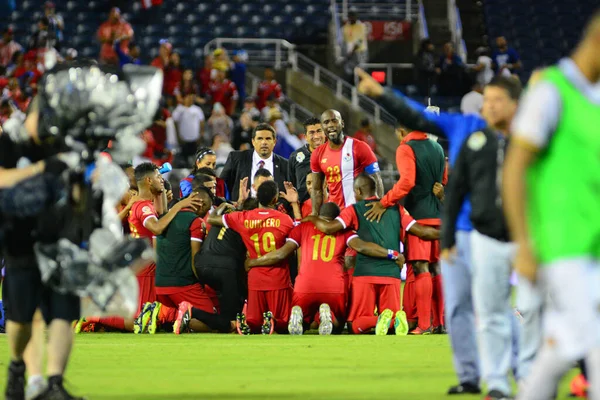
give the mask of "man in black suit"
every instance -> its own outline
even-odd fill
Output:
[[[289,167],[288,174],[291,182],[298,192],[300,202],[302,203],[311,198],[308,192],[306,186],[306,178],[311,172],[310,161],[312,152],[318,147],[325,142],[325,135],[320,120],[315,117],[310,117],[303,123],[305,130],[306,139],[308,143],[291,154],[288,163]]]
[[[276,142],[276,133],[273,127],[265,123],[261,123],[256,126],[252,133],[252,140],[253,150],[235,151],[230,153],[220,177],[225,181],[231,197],[229,200],[236,201],[239,196],[241,182],[254,198],[255,194],[252,188],[253,181],[255,174],[258,169],[263,168],[270,171],[279,187],[280,191],[285,192],[284,182],[289,181],[288,172],[288,160],[273,153]]]

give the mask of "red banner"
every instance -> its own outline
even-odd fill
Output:
[[[411,38],[411,23],[406,21],[363,21],[367,27],[368,33],[368,41],[385,41],[408,40]]]

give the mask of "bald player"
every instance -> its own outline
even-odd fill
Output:
[[[526,92],[512,126],[512,138],[505,163],[503,177],[503,203],[512,237],[517,246],[517,255],[514,265],[521,278],[519,284],[525,279],[549,294],[550,300],[545,305],[543,342],[527,378],[522,382],[518,398],[530,400],[552,398],[559,380],[570,368],[574,361],[585,357],[590,388],[587,398],[600,399],[600,305],[598,288],[600,284],[600,199],[598,195],[600,186],[600,136],[595,128],[600,124],[600,96],[598,92],[600,77],[600,12],[596,12],[585,29],[582,39],[571,56],[542,72],[537,83]],[[584,166],[574,173],[573,166]]]
[[[323,183],[326,182],[329,193],[329,201],[337,204],[342,210],[356,202],[353,189],[354,179],[363,172],[375,178],[378,196],[383,196],[383,184],[381,179],[379,166],[375,155],[369,146],[365,143],[346,136],[343,131],[345,126],[344,122],[339,112],[335,110],[327,110],[320,116],[321,124],[329,142],[315,149],[311,156],[311,168],[313,175],[313,183],[311,192],[312,206],[312,215],[318,216],[321,207],[324,201]]]

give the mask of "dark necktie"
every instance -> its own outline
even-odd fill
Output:
[[[258,169],[260,169],[264,168],[265,164],[266,163],[262,160],[261,159],[258,163]]]

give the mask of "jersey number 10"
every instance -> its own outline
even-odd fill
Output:
[[[255,234],[250,237],[254,244],[254,248],[257,255],[257,257],[261,257],[264,253],[265,254],[272,252],[276,250],[276,241],[273,233],[269,232],[265,232],[260,238],[258,234]],[[261,243],[262,245],[262,252],[261,249]]]
[[[324,236],[321,242],[321,235],[316,235],[311,238],[314,240],[314,245],[313,249],[312,260],[315,261],[319,259],[319,255],[322,261],[327,262],[331,261],[334,255],[336,242],[336,238],[330,235]]]

